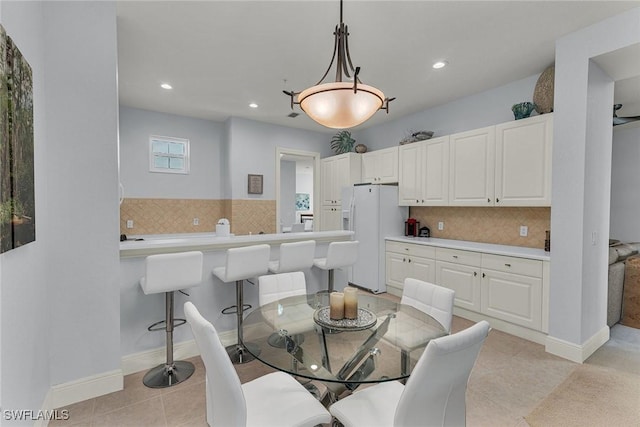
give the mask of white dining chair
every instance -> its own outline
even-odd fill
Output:
[[[260,307],[287,297],[306,295],[306,283],[304,273],[299,271],[260,276],[258,280],[259,302]],[[297,306],[289,306],[284,313],[276,307],[271,310],[263,312],[263,317],[274,329],[284,331],[290,336],[295,338],[299,344],[303,341],[302,333],[314,330],[315,324],[313,318],[314,310],[308,303],[302,302]],[[273,333],[267,341],[274,347],[283,348],[285,344],[285,338],[277,333]]]
[[[453,314],[453,307],[455,294],[454,290],[447,288],[428,282],[412,278],[405,278],[403,292],[401,299],[401,304],[409,305],[433,317],[443,326],[447,333],[450,333]]]
[[[466,408],[465,393],[470,374],[482,345],[488,334],[490,327],[487,321],[480,322],[460,332],[430,341],[405,385],[397,381],[386,382],[361,390],[333,404],[330,408],[331,414],[346,427],[374,427],[437,426],[464,426],[466,422]]]
[[[313,397],[305,388],[292,377],[282,372],[270,373],[242,385],[213,325],[205,319],[190,301],[184,304],[185,317],[190,325],[203,361],[206,373],[206,419],[209,426],[235,426],[239,427],[250,426],[268,427],[297,426],[313,426],[331,422],[331,416],[318,400]]]
[[[455,292],[451,289],[413,278],[405,278],[401,304],[410,306],[432,317],[441,324],[447,334],[450,333],[452,321]],[[406,375],[409,371],[410,356],[411,352],[422,347],[429,341],[433,332],[421,326],[424,322],[420,319],[412,319],[411,314],[405,311],[401,311],[396,314],[396,319],[392,319],[388,330],[383,339],[401,349],[401,372]]]

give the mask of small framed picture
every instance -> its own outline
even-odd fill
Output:
[[[248,194],[263,194],[263,175],[248,174]]]

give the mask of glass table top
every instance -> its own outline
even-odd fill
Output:
[[[358,292],[358,309],[365,314],[361,321],[339,322],[335,327],[324,311],[329,305],[329,295],[325,293],[290,297],[259,307],[246,316],[243,329],[244,342],[256,344],[260,351],[251,352],[257,359],[278,370],[313,380],[320,380],[326,383],[340,383],[352,389],[363,383],[374,383],[407,378],[429,341],[447,334],[442,325],[429,315],[413,307],[396,302],[381,296]]]

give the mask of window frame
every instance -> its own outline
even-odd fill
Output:
[[[159,135],[150,135],[148,148],[149,158],[149,172],[156,173],[181,174],[185,175],[190,173],[190,143],[189,139],[183,138],[161,136]],[[184,145],[184,155],[180,155],[168,153],[160,153],[161,157],[172,158],[179,158],[183,159],[184,167],[179,169],[163,168],[155,166],[155,158],[158,154],[153,151],[153,142],[162,142],[175,143]]]

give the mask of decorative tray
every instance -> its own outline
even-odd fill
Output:
[[[330,310],[330,306],[325,307],[321,307],[314,312],[314,321],[319,325],[330,329],[344,331],[356,331],[370,328],[376,324],[377,318],[375,314],[369,310],[364,308],[358,308],[358,315],[357,319],[349,319],[333,320],[329,318]]]

